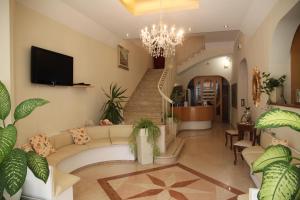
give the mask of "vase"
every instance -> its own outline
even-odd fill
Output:
[[[273,88],[275,89],[271,92],[270,97],[271,104],[272,103],[280,103],[282,99],[283,95],[283,87],[281,86],[279,87]]]
[[[153,148],[151,144],[147,141],[148,134],[147,133],[147,129],[141,129],[139,134],[137,138],[137,154],[138,162],[143,165],[148,164],[153,164]]]

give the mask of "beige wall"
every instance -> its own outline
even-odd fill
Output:
[[[272,50],[272,42],[274,33],[278,23],[281,19],[299,0],[286,0],[282,1],[278,1],[268,16],[260,26],[254,35],[248,36],[241,34],[235,45],[235,50],[233,62],[233,82],[238,82],[239,78],[239,66],[242,60],[246,59],[248,66],[248,97],[251,108],[252,114],[254,119],[263,112],[265,111],[266,107],[266,101],[267,99],[265,95],[262,96],[262,101],[259,107],[255,108],[254,104],[253,104],[251,91],[252,73],[253,68],[256,66],[262,71],[276,73],[271,67],[270,57]],[[239,109],[232,112],[232,116],[236,123],[238,119],[237,111],[238,113],[240,109],[240,106]],[[300,109],[290,109],[299,113],[300,113]],[[237,48],[239,42],[243,48],[241,49]],[[281,131],[280,135],[281,134],[288,134]],[[292,146],[296,146],[293,142]],[[238,94],[239,98],[240,100],[240,94]],[[298,150],[300,145],[298,143]]]
[[[129,71],[124,70],[117,67],[117,47],[108,46],[98,41],[73,30],[20,4],[16,4],[14,32],[14,51],[15,83],[16,87],[15,96],[16,102],[20,102],[26,98],[37,97],[48,99],[50,104],[38,109],[29,117],[17,123],[19,134],[19,143],[25,142],[27,138],[39,132],[45,133],[49,135],[53,134],[61,130],[83,126],[87,120],[99,121],[101,107],[105,99],[100,88],[108,89],[110,83],[114,82],[128,89],[127,96],[131,95],[135,88],[147,69],[151,66],[152,59],[144,50],[125,40],[121,44],[129,50]],[[92,84],[94,88],[78,88],[59,86],[55,87],[51,87],[44,85],[32,84],[30,81],[30,47],[33,45],[48,49],[69,55],[74,57],[74,82],[84,82]]]
[[[15,2],[8,0],[1,0],[0,3],[0,45],[0,79],[5,85],[10,93],[11,97],[12,104],[14,103],[13,98],[13,93],[14,89],[12,69],[12,47],[11,49],[12,43],[12,25],[11,27],[12,19],[12,14],[14,6],[13,3]],[[6,123],[9,123],[11,120],[11,116],[10,114],[6,120]]]

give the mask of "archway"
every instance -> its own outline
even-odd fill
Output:
[[[248,66],[247,61],[248,60],[244,59],[240,62],[239,68],[238,83],[238,100],[237,104],[238,108],[238,115],[239,119],[240,119],[243,113],[243,109],[241,109],[242,107],[249,106],[248,91]]]
[[[210,75],[212,76],[197,76],[191,79],[186,86],[189,92],[190,100],[190,105],[194,106],[201,105],[205,104],[214,106],[215,111],[215,115],[214,120],[217,121],[226,123],[230,123],[230,85],[229,81],[225,78],[221,76],[217,75],[216,76]]]
[[[287,78],[284,85],[284,96],[288,103],[292,103],[291,96],[291,82],[292,84],[291,75],[291,48],[294,36],[298,27],[300,23],[300,2],[298,2],[278,23],[274,32],[272,40],[272,46],[270,54],[270,59],[269,72],[271,72],[273,76],[278,77],[285,74]]]

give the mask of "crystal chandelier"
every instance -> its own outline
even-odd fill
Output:
[[[147,48],[151,56],[156,58],[161,56],[166,57],[174,56],[175,54],[175,49],[176,45],[182,44],[182,43],[184,36],[184,32],[182,29],[177,31],[176,30],[175,26],[168,28],[168,26],[167,25],[162,23],[161,16],[161,0],[160,2],[160,20],[159,24],[155,25],[155,23],[149,30],[147,26],[141,30],[141,34],[140,34],[143,45]]]

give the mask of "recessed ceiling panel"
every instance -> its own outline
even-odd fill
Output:
[[[134,15],[141,15],[145,14],[158,12],[162,9],[164,11],[174,11],[191,9],[195,9],[199,8],[199,0],[120,0],[121,3],[125,6],[128,11]]]

